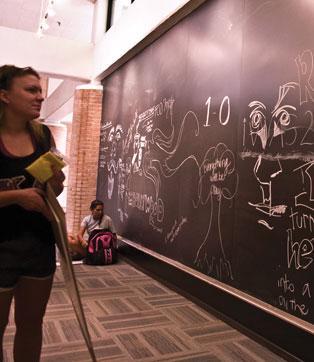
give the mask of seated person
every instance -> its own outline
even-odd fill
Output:
[[[74,255],[73,255],[72,259],[78,259],[86,256],[86,251],[88,243],[88,238],[93,230],[98,229],[107,229],[114,234],[116,234],[112,219],[107,215],[104,214],[104,203],[99,200],[95,200],[91,202],[90,208],[91,214],[83,218],[78,235],[77,236],[77,240],[72,234],[68,234],[68,240],[70,249]],[[87,238],[85,238],[85,233],[87,234]],[[113,246],[116,247],[116,245]]]

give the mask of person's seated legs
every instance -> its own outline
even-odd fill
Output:
[[[68,243],[71,254],[72,260],[79,260],[83,259],[86,255],[86,247],[81,244],[80,240],[76,238],[71,234],[69,232],[68,237]]]

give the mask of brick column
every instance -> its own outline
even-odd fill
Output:
[[[77,87],[74,95],[73,118],[71,130],[70,151],[70,162],[68,174],[67,206],[66,213],[67,225],[68,231],[77,234],[82,218],[89,213],[89,206],[91,201],[96,198],[97,175],[99,151],[100,126],[101,120],[102,94],[102,86],[85,85]]]

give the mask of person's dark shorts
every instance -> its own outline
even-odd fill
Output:
[[[9,240],[0,242],[0,289],[6,289],[13,288],[21,277],[44,278],[54,274],[56,267],[55,244],[35,237],[31,233],[26,233],[17,240]]]

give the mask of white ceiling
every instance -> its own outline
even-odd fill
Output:
[[[43,40],[45,35],[58,37],[85,42],[91,42],[92,38],[93,17],[94,11],[94,3],[98,0],[53,0],[53,8],[56,13],[54,17],[48,17],[49,29],[43,32]],[[5,27],[22,30],[29,32],[37,33],[40,23],[46,12],[48,4],[50,0],[0,0],[0,26]],[[60,79],[48,78],[48,93],[43,105],[42,114],[42,118],[51,122],[59,121],[73,112],[73,95],[77,83],[67,79]]]
[[[92,36],[92,30],[94,6],[94,0],[53,0],[53,7],[56,13],[55,17],[48,17],[47,21],[50,27],[43,34],[75,40],[87,42],[91,42]],[[36,33],[38,29],[41,18],[45,15],[49,0],[0,0],[0,26],[23,30]]]

